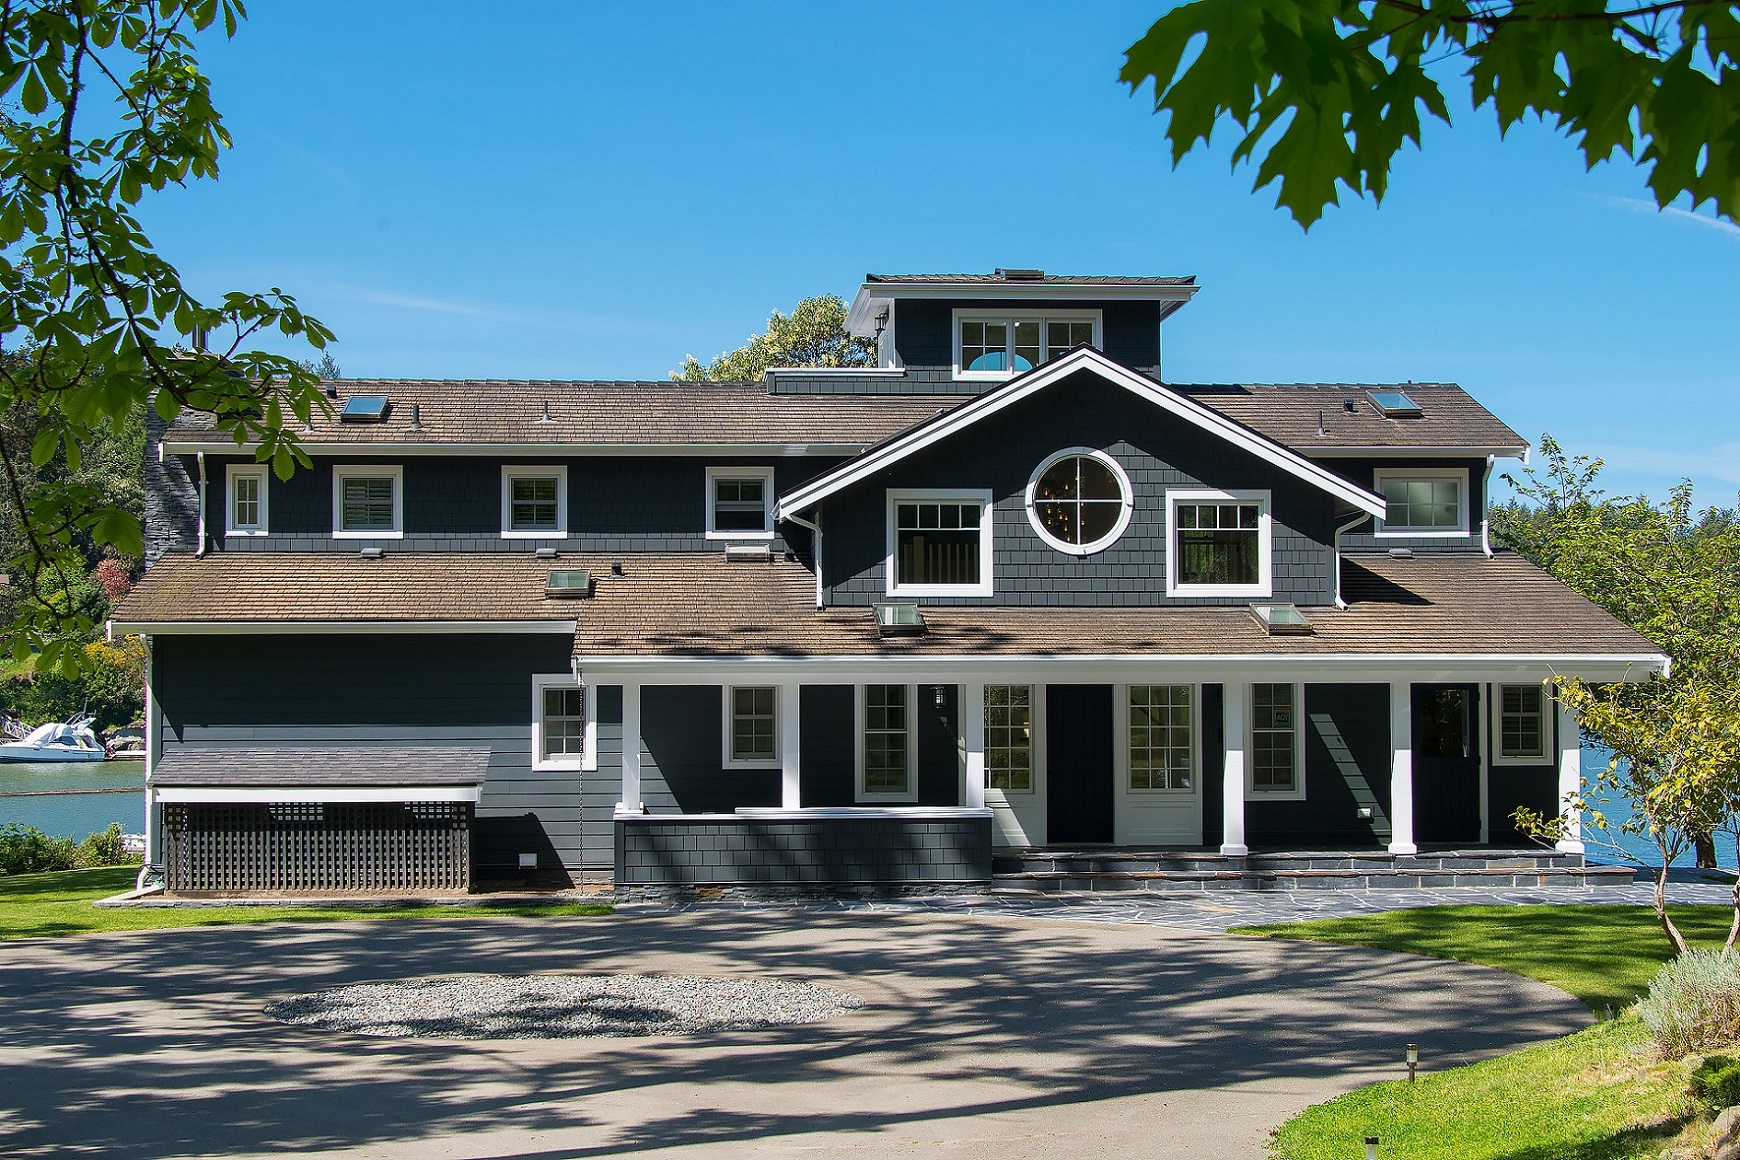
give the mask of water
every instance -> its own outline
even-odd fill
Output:
[[[127,789],[133,792],[17,797],[0,796],[0,825],[18,821],[33,826],[52,836],[69,836],[79,839],[119,821],[124,832],[141,833],[144,823],[144,764],[142,760],[113,760],[99,763],[0,763],[0,795],[28,791],[90,789]]]
[[[1654,866],[1660,861],[1658,851],[1649,839],[1640,835],[1617,836],[1618,844],[1645,865]],[[1583,778],[1588,782],[1605,770],[1612,753],[1605,748],[1585,745],[1581,754],[1581,766]],[[1737,868],[1735,841],[1731,836],[1716,835],[1717,864],[1723,868]],[[1628,816],[1630,804],[1614,799],[1601,809],[1616,827]],[[1624,862],[1611,851],[1602,849],[1592,841],[1588,850],[1589,858],[1605,862],[1618,863]],[[1695,853],[1689,849],[1671,864],[1676,867],[1695,867]],[[1587,836],[1598,840],[1599,831],[1590,830]]]

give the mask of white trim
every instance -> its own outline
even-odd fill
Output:
[[[1391,838],[1386,850],[1393,855],[1411,856],[1419,853],[1415,841],[1414,810],[1412,704],[1412,681],[1402,680],[1390,682],[1389,706],[1392,761],[1390,814]]]
[[[1494,766],[1524,766],[1541,767],[1553,765],[1555,758],[1551,728],[1554,717],[1554,702],[1541,683],[1504,682],[1496,685],[1496,693],[1491,699],[1492,735],[1489,759]],[[1528,755],[1507,755],[1503,753],[1504,715],[1504,690],[1513,687],[1534,689],[1540,699],[1538,714],[1540,721],[1540,753]]]
[[[568,470],[565,465],[534,465],[504,464],[501,469],[501,537],[505,539],[566,539],[569,526],[569,503]],[[557,527],[552,530],[514,530],[511,526],[512,502],[511,489],[513,480],[520,478],[542,479],[554,477],[556,482]]]
[[[225,507],[225,537],[245,537],[264,536],[269,534],[269,466],[262,463],[229,463],[226,468]],[[243,477],[257,479],[259,484],[259,518],[256,524],[243,526],[235,522],[236,501],[235,490],[236,479]]]
[[[854,456],[873,444],[865,441],[797,443],[583,443],[526,442],[522,443],[398,442],[389,439],[401,433],[387,428],[379,441],[336,441],[298,440],[297,446],[310,457],[391,455],[397,458],[427,456],[469,457],[473,456],[574,457],[660,456],[721,458],[730,457],[765,457]],[[226,440],[193,439],[161,442],[160,453],[177,455],[253,453],[260,444]]]
[[[762,685],[739,682],[721,685],[721,765],[727,769],[783,769],[784,687],[776,684]],[[773,751],[771,756],[739,759],[732,756],[732,743],[734,719],[733,692],[739,689],[770,689],[773,693]]]
[[[993,538],[994,504],[990,489],[947,489],[900,488],[886,490],[886,532],[885,585],[887,594],[893,596],[993,596]],[[898,540],[896,509],[900,503],[959,503],[977,502],[982,505],[979,529],[980,568],[978,582],[969,584],[937,584],[899,583],[897,568]]]
[[[1223,769],[1222,774],[1222,840],[1219,852],[1225,856],[1242,857],[1249,854],[1246,825],[1248,736],[1245,723],[1246,703],[1249,687],[1233,683],[1222,683],[1222,702]]]
[[[1058,551],[1077,556],[1088,556],[1104,551],[1117,541],[1124,534],[1132,517],[1134,504],[1134,490],[1128,475],[1116,459],[1103,450],[1085,447],[1072,447],[1057,452],[1043,460],[1030,477],[1025,492],[1025,509],[1030,525],[1043,542]],[[1057,539],[1044,528],[1035,510],[1035,495],[1038,482],[1051,467],[1065,458],[1088,457],[1108,468],[1117,480],[1122,493],[1122,509],[1111,531],[1100,539],[1079,545]]]
[[[642,796],[642,750],[644,745],[641,688],[640,684],[625,680],[622,684],[622,707],[619,798],[616,812],[620,815],[625,812],[639,814],[646,812]]]
[[[795,377],[878,377],[899,378],[906,374],[906,368],[883,365],[873,366],[843,367],[768,367],[763,374],[768,376],[787,375]]]
[[[942,416],[881,445],[783,497],[776,508],[776,519],[788,512],[804,510],[848,486],[879,473],[891,465],[1082,370],[1089,370],[1199,427],[1374,516],[1382,517],[1386,508],[1382,498],[1215,411],[1113,361],[1094,349],[1081,349],[1051,361],[949,411]]]
[[[1567,853],[1585,853],[1585,845],[1581,835],[1581,813],[1568,807],[1582,792],[1581,757],[1581,736],[1575,710],[1562,702],[1554,701],[1558,709],[1556,735],[1558,753],[1557,780],[1560,815],[1565,821],[1564,836],[1554,845],[1557,851]]]
[[[1470,492],[1470,475],[1467,468],[1451,468],[1431,467],[1409,468],[1382,467],[1374,469],[1373,491],[1381,495],[1383,483],[1391,479],[1414,480],[1454,480],[1458,486],[1458,506],[1459,526],[1453,529],[1397,527],[1392,528],[1385,519],[1380,518],[1375,521],[1374,535],[1380,538],[1467,538],[1470,534],[1471,499]]]
[[[661,821],[742,818],[802,820],[807,818],[938,820],[989,817],[989,808],[954,806],[852,806],[848,807],[809,807],[794,809],[779,807],[738,807],[734,812],[725,814],[705,814],[665,815]]]
[[[332,537],[336,539],[398,539],[403,537],[405,499],[402,466],[397,464],[335,464],[332,469]],[[350,478],[390,478],[393,482],[393,527],[389,530],[347,530],[343,528],[343,482]]]
[[[276,621],[128,622],[112,620],[108,623],[109,633],[141,633],[175,635],[299,635],[322,634],[340,635],[363,634],[515,634],[558,633],[572,636],[578,627],[576,619],[542,621],[430,620]]]
[[[1114,843],[1121,845],[1153,843],[1199,845],[1202,835],[1203,768],[1202,755],[1202,692],[1200,683],[1166,674],[1114,685]],[[1190,709],[1189,789],[1137,789],[1130,786],[1130,691],[1133,686],[1161,687],[1180,686],[1189,689]],[[1175,818],[1182,813],[1190,819],[1182,828],[1155,828],[1154,815],[1171,814]]]
[[[152,787],[157,803],[338,803],[371,802],[415,803],[428,802],[480,802],[482,786],[411,786],[373,787],[338,786],[330,787]]]
[[[780,685],[780,702],[790,708],[780,716],[781,790],[782,808],[795,810],[801,808],[801,686],[794,684]]]
[[[1012,361],[1014,345],[1013,324],[1019,322],[1037,322],[1041,323],[1040,352],[1042,361],[1046,344],[1042,326],[1049,321],[1092,322],[1091,347],[1103,347],[1103,311],[1099,309],[1065,309],[1049,310],[1041,308],[1008,309],[1002,310],[980,307],[962,308],[957,306],[951,313],[952,343],[952,377],[959,381],[1006,381],[1021,372],[1012,368],[1005,370],[969,370],[962,367],[961,327],[964,322],[1007,322],[1011,327],[1006,348]]]
[[[1313,458],[1469,458],[1473,459],[1490,457],[1528,459],[1528,445],[1498,446],[1446,446],[1408,445],[1404,446],[1314,446],[1302,448],[1301,452]]]
[[[742,539],[771,540],[775,535],[773,514],[775,501],[774,468],[746,466],[742,467],[707,467],[705,473],[705,538],[711,540],[731,540]],[[763,485],[763,530],[719,530],[716,526],[716,501],[715,482],[721,479],[759,479]]]
[[[1151,301],[1169,305],[1171,309],[1161,308],[1164,317],[1189,301],[1202,287],[1192,283],[1063,283],[1036,281],[942,281],[934,282],[863,282],[847,310],[846,325],[848,332],[863,338],[874,333],[874,319],[881,301],[898,302],[901,298],[991,301],[1079,300],[1088,301]]]
[[[598,767],[596,689],[569,673],[561,674],[534,674],[531,679],[532,698],[531,717],[531,768],[537,772],[558,770],[595,771]],[[583,750],[578,759],[570,755],[553,758],[544,758],[544,734],[543,693],[547,688],[579,688],[586,691]]]
[[[1246,800],[1267,801],[1306,801],[1305,738],[1304,684],[1292,681],[1253,682],[1245,686],[1246,708]],[[1254,781],[1256,727],[1255,722],[1255,688],[1257,684],[1288,685],[1293,689],[1293,786],[1288,789],[1258,788]],[[1223,698],[1227,692],[1223,686]]]
[[[906,726],[908,787],[904,793],[867,793],[865,787],[866,683],[854,684],[854,801],[860,803],[871,802],[916,803],[918,795],[917,744],[918,723],[917,718],[918,684],[912,682],[888,681],[868,684],[905,686],[906,692]]]
[[[1165,590],[1167,595],[1181,598],[1202,597],[1235,597],[1265,599],[1271,598],[1273,590],[1273,570],[1271,496],[1267,490],[1243,490],[1179,489],[1165,492]],[[1254,584],[1180,584],[1177,579],[1178,566],[1176,544],[1176,507],[1180,503],[1256,503],[1258,512],[1259,581]]]

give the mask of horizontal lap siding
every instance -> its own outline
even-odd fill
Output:
[[[159,636],[154,645],[164,756],[183,746],[238,747],[269,745],[484,745],[491,751],[478,816],[476,856],[480,868],[515,866],[521,852],[538,852],[541,864],[578,865],[581,859],[581,776],[573,771],[534,772],[531,767],[531,676],[569,672],[569,640],[560,636],[345,636]]]

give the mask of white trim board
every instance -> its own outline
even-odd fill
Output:
[[[295,445],[310,456],[357,457],[375,455],[398,458],[421,456],[505,456],[581,458],[617,456],[729,457],[847,456],[858,454],[873,444],[863,441],[847,443],[615,443],[605,444],[578,442],[564,443],[533,442],[515,443],[419,443],[388,441],[397,431],[384,431],[382,440],[337,442],[300,439]],[[159,456],[207,454],[253,456],[259,443],[209,440],[165,440],[159,444]]]
[[[326,787],[153,787],[156,801],[163,803],[242,803],[463,802],[478,803],[481,797],[481,786],[412,786],[376,787],[330,786]]]
[[[218,635],[399,634],[507,634],[560,633],[572,636],[577,628],[577,620],[517,621],[458,620],[452,621],[408,620],[362,620],[146,622],[108,621],[107,631],[111,640],[115,634]]]
[[[1080,370],[1090,370],[1161,408],[1380,519],[1387,509],[1383,499],[1223,415],[1121,365],[1092,349],[1079,349],[1023,374],[911,431],[886,442],[780,499],[774,513],[781,520],[874,475],[911,455],[1050,386]]]

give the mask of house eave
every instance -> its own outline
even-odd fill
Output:
[[[112,619],[105,625],[109,638],[119,635],[367,635],[416,634],[564,634],[572,637],[578,626],[575,620],[331,620],[131,621]]]
[[[309,456],[362,455],[408,457],[540,456],[575,457],[840,457],[862,453],[870,444],[862,443],[789,442],[783,443],[552,443],[548,442],[494,443],[367,441],[319,441],[299,439],[297,446]],[[160,445],[160,456],[205,454],[253,456],[259,444],[219,440],[165,440]]]
[[[885,304],[901,299],[950,299],[982,301],[1151,301],[1160,303],[1162,320],[1188,302],[1202,287],[1192,284],[1112,284],[1021,282],[906,282],[898,283],[866,282],[861,285],[846,314],[846,328],[854,336],[869,337],[876,335],[877,316]]]

